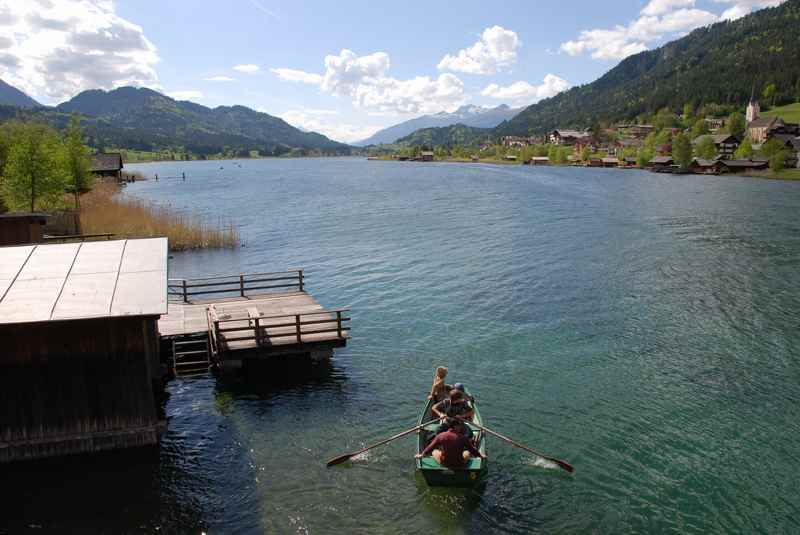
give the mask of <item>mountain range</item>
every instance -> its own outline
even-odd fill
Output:
[[[318,133],[301,131],[279,118],[241,106],[221,106],[212,109],[192,102],[176,100],[148,88],[121,87],[111,91],[88,90],[53,108],[37,108],[5,105],[0,107],[0,121],[13,118],[42,120],[58,128],[64,128],[72,113],[79,113],[90,145],[99,149],[110,147],[149,151],[171,150],[191,152],[196,155],[235,154],[244,156],[255,150],[264,155],[278,155],[293,151],[310,152],[335,155],[350,153],[351,146],[333,141]]]
[[[392,143],[420,129],[435,127],[447,127],[458,124],[479,128],[491,128],[515,116],[523,108],[512,108],[504,104],[493,108],[470,105],[465,105],[450,113],[443,112],[421,116],[383,129],[364,140],[354,143],[355,146],[363,146],[379,144]]]
[[[18,89],[12,86],[0,79],[0,105],[4,105],[15,106],[23,108],[31,108],[42,107],[39,103]]]

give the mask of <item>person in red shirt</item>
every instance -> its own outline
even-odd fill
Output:
[[[464,425],[461,421],[451,417],[447,422],[448,428],[445,432],[439,433],[429,445],[424,449],[422,453],[415,455],[418,459],[424,456],[431,454],[437,462],[443,466],[450,468],[463,468],[472,455],[479,458],[486,458],[475,447],[471,440],[465,436]]]

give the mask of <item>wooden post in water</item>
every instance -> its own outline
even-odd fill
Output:
[[[300,315],[298,314],[299,315],[295,315],[296,323],[296,335],[297,343],[299,344],[302,342],[301,337],[301,332]]]
[[[188,296],[187,292],[186,279],[182,279],[182,283],[183,299],[184,303],[188,303]]]
[[[260,322],[260,318],[256,317],[255,320],[255,338],[256,344],[257,346],[261,346],[262,342],[261,343]]]
[[[337,317],[337,333],[339,338],[342,338],[342,320],[341,311],[339,310],[338,309],[336,313]]]
[[[301,268],[298,272],[299,287],[299,291],[302,292],[304,291],[304,278],[303,271]]]
[[[240,293],[241,297],[245,297],[244,284],[244,274],[240,274],[239,278],[240,288]]]

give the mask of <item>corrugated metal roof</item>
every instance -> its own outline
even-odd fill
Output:
[[[151,238],[146,239],[104,241],[80,243],[26,245],[0,248],[0,324],[38,322],[86,318],[158,315],[167,313],[166,287],[167,283],[167,238]]]

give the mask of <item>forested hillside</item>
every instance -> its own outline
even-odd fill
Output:
[[[495,129],[495,135],[519,135],[543,133],[558,127],[584,127],[603,121],[610,122],[629,119],[667,107],[677,110],[687,103],[697,106],[710,103],[745,105],[754,87],[759,95],[771,84],[775,89],[769,100],[777,104],[792,102],[800,98],[800,0],[789,0],[778,7],[760,10],[739,20],[718,23],[695,31],[658,49],[637,54],[627,58],[596,81],[570,90],[531,106]]]

